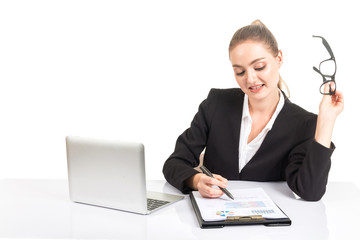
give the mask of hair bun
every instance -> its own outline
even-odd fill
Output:
[[[251,24],[252,25],[259,25],[264,26],[264,24],[258,19],[254,20]]]

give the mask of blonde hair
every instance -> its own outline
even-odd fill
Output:
[[[274,36],[268,28],[259,20],[255,20],[249,25],[243,27],[237,30],[234,34],[230,42],[229,47],[229,54],[236,46],[245,41],[250,40],[261,42],[264,44],[273,55],[275,58],[279,53],[278,44]],[[290,97],[290,92],[288,87],[284,80],[283,80],[279,74],[279,81],[277,85],[279,89],[284,91],[287,97]]]

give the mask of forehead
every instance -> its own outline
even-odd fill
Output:
[[[230,60],[233,65],[240,65],[242,66],[249,65],[253,60],[263,58],[268,59],[271,57],[273,57],[271,53],[267,47],[261,42],[251,41],[246,41],[239,44],[234,48],[230,51]]]

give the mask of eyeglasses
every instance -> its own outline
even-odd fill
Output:
[[[322,37],[313,35],[313,37],[322,39],[322,42],[325,47],[330,55],[330,58],[323,61],[319,63],[319,68],[313,67],[313,70],[320,74],[322,76],[323,82],[319,90],[321,94],[326,95],[334,95],[336,91],[336,87],[335,76],[337,67],[336,64],[335,58],[331,48],[327,41]],[[329,86],[329,92],[325,92],[325,84],[333,82],[333,87],[331,87],[331,83]]]

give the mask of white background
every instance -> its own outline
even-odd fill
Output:
[[[147,179],[163,179],[162,170],[163,163],[172,152],[177,138],[189,125],[201,101],[205,98],[211,88],[222,88],[237,87],[229,60],[227,50],[230,39],[237,29],[258,19],[264,22],[276,37],[284,55],[284,63],[281,70],[282,77],[287,83],[291,92],[290,100],[310,111],[317,113],[321,96],[318,91],[321,81],[320,76],[311,69],[328,55],[320,40],[312,38],[313,34],[324,36],[332,47],[338,64],[337,81],[338,88],[345,94],[346,105],[344,111],[337,121],[333,136],[337,148],[333,155],[329,181],[351,181],[360,186],[359,168],[358,121],[360,83],[358,71],[360,33],[358,25],[360,20],[355,1],[235,1],[75,1],[0,1],[0,178],[67,178],[65,136],[74,135],[144,142],[146,147]]]

